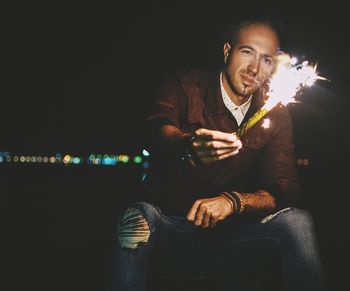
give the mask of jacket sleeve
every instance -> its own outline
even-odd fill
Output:
[[[277,129],[272,132],[272,137],[265,149],[262,158],[262,177],[263,189],[266,190],[275,197],[277,205],[277,209],[295,205],[299,196],[300,188],[298,174],[296,167],[295,149],[293,139],[293,130],[292,121],[287,107],[281,107],[277,112],[276,125]]]
[[[176,125],[174,126],[179,127],[185,113],[186,97],[184,92],[182,86],[179,76],[174,72],[168,72],[163,75],[155,91],[155,95],[153,101],[150,106],[149,111],[145,119],[145,126],[149,123],[154,120],[165,120],[171,124]]]
[[[168,72],[163,75],[155,91],[155,94],[150,106],[143,125],[143,134],[145,146],[154,152],[165,151],[171,155],[172,148],[164,148],[165,144],[162,136],[161,127],[164,125],[172,125],[180,129],[181,124],[186,112],[186,107],[187,99],[183,89],[179,74],[175,72]]]

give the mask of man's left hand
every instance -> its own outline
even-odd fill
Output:
[[[187,220],[194,222],[195,225],[203,228],[212,227],[216,225],[216,223],[223,220],[233,212],[232,206],[224,196],[218,196],[213,198],[199,199],[195,201],[187,215]]]

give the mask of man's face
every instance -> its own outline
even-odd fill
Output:
[[[274,31],[270,28],[261,24],[254,24],[240,31],[236,45],[230,46],[227,42],[224,47],[224,53],[226,60],[226,67],[224,71],[224,78],[231,92],[241,100],[246,100],[249,96],[266,83],[274,70],[275,66],[275,57],[277,53],[279,45],[278,39]]]

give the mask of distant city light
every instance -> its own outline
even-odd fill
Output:
[[[304,166],[308,166],[309,165],[309,161],[306,157],[306,159],[303,159],[303,164]]]
[[[308,158],[298,158],[297,160],[297,164],[298,166],[302,166],[306,167],[309,166],[310,162]]]
[[[142,157],[138,156],[136,156],[134,157],[134,161],[137,165],[138,164],[142,163]]]
[[[147,178],[147,174],[145,173],[143,173],[141,180],[143,183]]]
[[[66,165],[67,164],[70,162],[71,158],[71,156],[69,155],[65,155],[63,159],[63,161]]]

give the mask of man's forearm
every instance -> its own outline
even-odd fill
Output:
[[[235,199],[233,201],[237,209],[233,212],[237,213],[241,212],[242,214],[249,213],[261,214],[265,214],[273,212],[276,208],[276,202],[274,197],[268,192],[264,190],[258,190],[252,193],[245,193],[231,192],[231,196]]]

